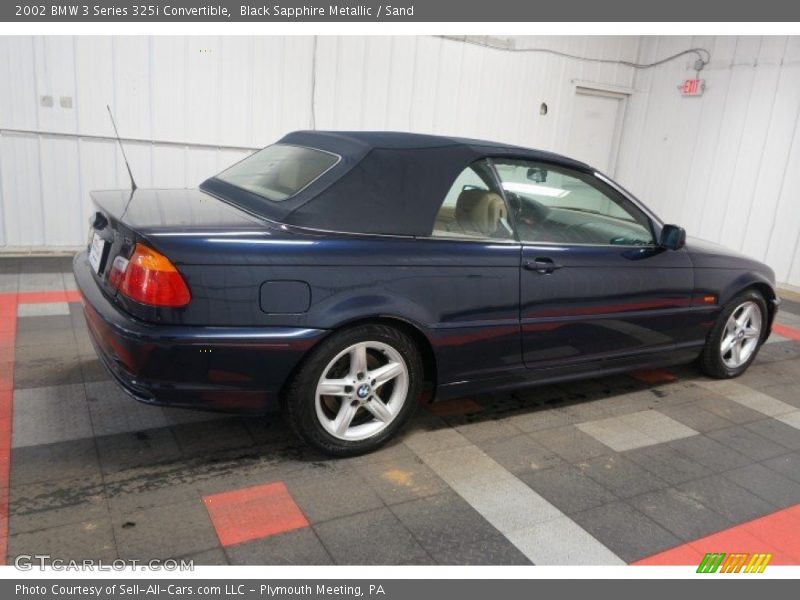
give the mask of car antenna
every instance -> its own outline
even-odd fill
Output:
[[[131,183],[132,192],[136,190],[137,188],[125,151],[122,141],[119,135],[113,114],[109,105],[107,103],[107,108],[118,143],[121,150],[130,179]]]

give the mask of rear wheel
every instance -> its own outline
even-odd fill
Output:
[[[742,374],[753,361],[763,340],[764,329],[767,323],[767,307],[763,296],[754,289],[740,294],[729,303],[720,315],[708,338],[700,359],[700,365],[707,375],[717,378],[731,378]]]
[[[405,424],[414,412],[421,391],[423,378],[421,357],[413,341],[400,330],[378,324],[358,326],[339,332],[322,342],[301,368],[290,385],[284,401],[284,410],[294,431],[312,446],[330,455],[349,456],[368,452],[381,446]]]

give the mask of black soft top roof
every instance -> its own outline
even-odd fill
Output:
[[[425,236],[431,233],[435,217],[444,198],[458,175],[470,164],[482,158],[493,157],[518,158],[557,164],[582,171],[591,170],[586,164],[556,154],[492,142],[451,137],[395,132],[350,132],[298,131],[287,135],[277,143],[315,148],[336,154],[341,158],[336,165],[297,194],[281,202],[274,202],[213,177],[202,183],[201,189],[263,217],[286,224],[323,230],[359,233]]]

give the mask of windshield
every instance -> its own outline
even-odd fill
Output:
[[[300,191],[331,168],[339,161],[339,157],[331,153],[309,148],[282,144],[277,144],[267,147],[242,160],[216,176],[220,180],[254,193],[276,202],[286,200]]]

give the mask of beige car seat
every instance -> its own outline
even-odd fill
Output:
[[[465,233],[479,234],[483,236],[494,236],[500,227],[501,219],[506,218],[506,209],[504,201],[498,194],[486,190],[476,189],[469,189],[461,192],[457,200],[455,210],[455,217],[458,224]]]

